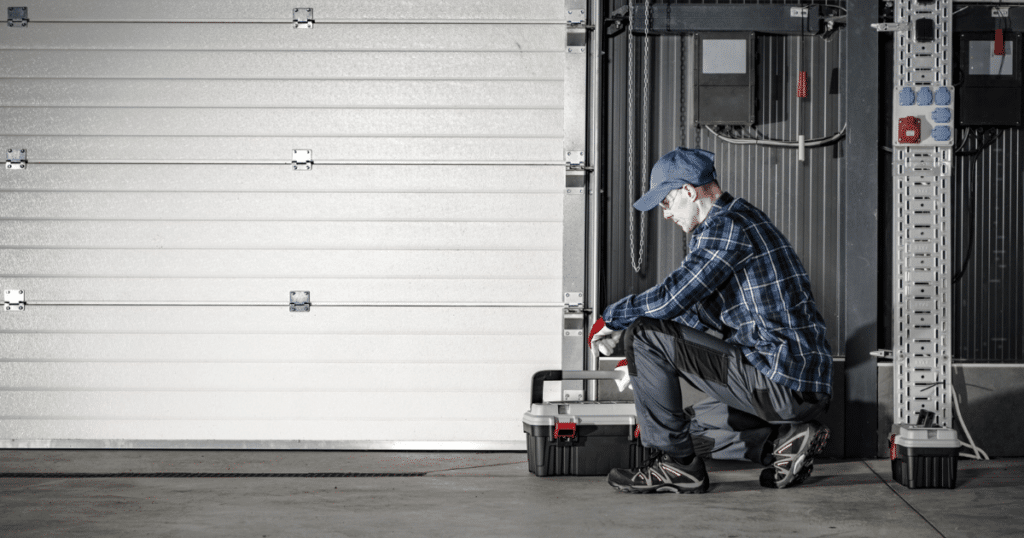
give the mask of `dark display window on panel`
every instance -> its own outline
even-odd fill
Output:
[[[1000,41],[995,32],[961,34],[959,40],[959,59],[958,66],[962,82],[957,92],[958,124],[964,126],[1020,126],[1022,115],[1021,35],[1004,32]]]
[[[756,74],[755,67],[755,34],[748,32],[725,32],[721,33],[696,33],[697,50],[696,75],[696,121],[703,125],[753,125],[755,121],[755,96],[754,91]]]

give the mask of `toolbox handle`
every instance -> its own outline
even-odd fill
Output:
[[[551,370],[543,370],[534,374],[532,383],[531,396],[531,403],[542,403],[543,395],[543,385],[545,381],[578,380],[607,379],[615,380],[623,377],[623,372],[619,371],[573,371]]]

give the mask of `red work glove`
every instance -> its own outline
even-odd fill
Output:
[[[591,330],[588,344],[596,360],[600,355],[610,356],[616,346],[621,338],[623,331],[616,331],[611,329],[606,326],[603,318],[599,318],[594,324]]]
[[[592,346],[592,341],[595,334],[605,327],[605,323],[603,317],[599,317],[597,321],[593,325],[588,338],[588,347]]]

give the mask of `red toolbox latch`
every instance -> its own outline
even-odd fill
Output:
[[[577,436],[577,424],[570,422],[568,423],[558,422],[553,431],[553,435],[554,439],[575,439]]]

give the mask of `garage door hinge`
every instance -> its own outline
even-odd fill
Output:
[[[24,290],[4,290],[4,311],[24,311],[26,307]]]
[[[292,291],[290,294],[290,312],[309,312],[311,304],[310,301],[310,291]]]
[[[563,296],[564,300],[563,319],[563,335],[567,337],[583,336],[583,324],[584,317],[583,298],[583,294],[578,292],[566,292]]]
[[[566,151],[566,168],[570,170],[576,170],[584,168],[584,151]]]
[[[584,24],[586,19],[585,9],[580,8],[578,9],[568,9],[567,11],[566,22],[567,26],[580,26]]]
[[[313,8],[295,8],[293,11],[293,27],[298,28],[309,29],[313,28],[314,23],[313,16]]]
[[[22,149],[17,151],[13,149],[9,149],[7,154],[6,167],[8,169],[25,169],[27,162],[27,153],[25,149]]]
[[[8,18],[7,23],[9,27],[26,27],[29,21],[27,15],[27,7],[8,7]]]
[[[293,151],[293,161],[292,159],[293,170],[310,170],[313,164],[312,155],[312,150],[301,150],[297,149]]]

